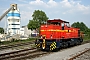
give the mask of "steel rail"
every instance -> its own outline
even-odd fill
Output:
[[[0,46],[0,50],[2,50],[15,47],[27,45],[34,44],[34,42],[28,42],[26,43],[22,43],[11,45],[4,46]]]
[[[72,57],[67,60],[73,60],[79,56],[90,50],[90,48],[86,48],[86,50],[80,53],[79,53]]]
[[[14,58],[15,56],[18,57],[16,56],[24,55],[29,53],[36,52],[36,48],[30,48],[32,49],[27,49],[16,51],[7,53],[1,54],[0,55],[0,60],[11,58]]]

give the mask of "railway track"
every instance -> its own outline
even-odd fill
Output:
[[[85,50],[81,51],[80,51],[77,53],[75,53],[77,54],[68,59],[69,60],[73,60],[77,58],[87,52],[90,51],[90,48],[86,48]]]
[[[0,60],[23,60],[29,58],[27,59],[33,58],[37,56],[39,56],[47,53],[48,52],[44,52],[37,50],[35,49],[37,48],[32,48],[30,49],[26,49],[18,51],[11,52],[2,54],[0,54]]]
[[[77,54],[78,56],[79,53],[84,52],[84,51],[89,49],[90,47],[89,48],[90,42],[88,43],[84,44],[86,43],[84,43],[80,45],[75,46],[68,48],[64,49],[61,49],[57,52],[51,52],[49,55],[48,53],[46,54],[41,57],[30,59],[33,60],[70,60],[68,59],[72,58]],[[82,57],[79,59],[82,60],[90,60],[90,50],[89,51],[89,57],[86,59],[85,59],[87,56],[85,58],[81,59]],[[79,60],[77,59],[71,59],[74,60]],[[77,58],[77,57],[76,56],[76,58]],[[89,58],[89,59],[88,59],[88,58]]]
[[[40,51],[35,48],[31,48],[29,49],[25,49],[17,51],[7,53],[1,54],[0,55],[0,60],[7,60],[5,59],[10,60],[20,60],[29,59],[40,56],[44,54],[51,54],[53,52],[46,52]],[[60,51],[63,50],[62,48]],[[84,44],[87,42],[83,43]],[[73,59],[72,57],[71,59]],[[89,40],[89,42],[90,42],[90,41]],[[71,48],[72,48],[72,47],[71,46]],[[68,49],[68,48],[67,47],[67,49]],[[70,59],[69,58],[69,60],[70,60]]]
[[[73,60],[87,52],[90,51],[90,48],[86,48],[82,51],[78,51],[80,52],[76,53],[77,54],[68,59],[66,60]],[[86,40],[88,41],[85,41],[81,44],[90,43],[90,40]]]
[[[28,45],[33,44],[34,44],[34,41],[30,42],[24,43],[19,43],[11,45],[1,46],[0,45],[0,50],[8,49],[11,48],[15,47]]]
[[[1,46],[0,45],[0,50],[2,50],[11,48],[15,47],[28,45],[33,44],[34,44],[34,41],[30,42],[24,43],[19,43],[11,45]],[[90,41],[86,41],[81,44],[84,44],[90,42]]]

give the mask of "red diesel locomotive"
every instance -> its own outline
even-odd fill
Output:
[[[47,50],[45,49],[50,50],[52,50],[50,51],[57,49],[64,47],[64,48],[67,47],[74,45],[76,45],[81,44],[83,40],[81,35],[80,34],[80,29],[79,28],[75,28],[71,27],[70,26],[69,22],[61,20],[62,19],[56,19],[52,20],[49,20],[48,19],[47,24],[41,25],[40,28],[40,35],[39,33],[40,38],[36,40],[36,42],[35,43],[37,48]]]

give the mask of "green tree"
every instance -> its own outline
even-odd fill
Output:
[[[41,25],[37,23],[39,22],[33,20],[29,20],[28,26],[29,27],[27,28],[32,30],[37,28]]]
[[[0,27],[0,33],[3,34],[4,33],[4,29]]]
[[[85,40],[90,39],[90,28],[89,28],[82,22],[74,22],[71,26],[76,28],[80,28],[81,31],[85,34],[84,37]]]
[[[81,31],[87,31],[88,29],[88,27],[82,22],[74,22],[71,26],[76,28],[80,28]]]
[[[44,13],[41,9],[41,11],[39,10],[35,10],[32,16],[34,21],[38,21],[40,25],[45,23],[48,19],[48,18],[45,13],[45,11]]]
[[[48,18],[45,13],[45,11],[44,13],[41,9],[41,11],[39,10],[35,10],[33,13],[32,18],[33,16],[33,19],[29,21],[28,25],[28,29],[35,29],[39,28],[41,24],[44,24],[48,19]]]
[[[80,29],[83,31],[87,31],[88,29],[88,28],[82,21],[80,24]]]

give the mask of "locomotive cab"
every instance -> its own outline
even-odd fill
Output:
[[[39,34],[40,38],[38,38],[35,44],[36,44],[36,47],[44,50],[48,50],[47,49],[52,51],[53,50],[64,47],[67,47],[71,45],[75,45],[76,43],[76,45],[81,43],[82,41],[82,39],[80,37],[80,29],[71,27],[70,26],[69,22],[61,20],[62,19],[56,19],[52,20],[49,20],[48,19],[47,24],[41,25],[40,29],[40,33]]]

